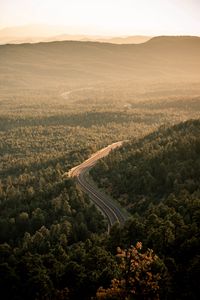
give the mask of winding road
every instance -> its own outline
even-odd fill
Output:
[[[90,198],[108,220],[108,232],[112,226],[117,222],[123,224],[127,218],[127,214],[123,210],[123,209],[105,194],[97,188],[97,186],[89,181],[87,174],[89,170],[96,164],[98,160],[106,156],[113,150],[121,146],[123,142],[121,141],[112,144],[100,150],[94,154],[88,159],[81,164],[73,168],[62,176],[74,177],[82,190],[89,195]]]

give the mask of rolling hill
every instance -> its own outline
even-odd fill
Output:
[[[105,185],[109,187],[108,189],[112,191],[114,197],[123,199],[123,195],[126,194],[126,203],[134,207],[133,211],[139,210],[141,203],[148,205],[151,202],[157,205],[172,193],[179,197],[183,190],[188,192],[188,194],[192,194],[196,191],[199,191],[199,172],[200,162],[199,158],[200,148],[200,141],[199,137],[200,131],[200,119],[197,120],[190,120],[179,124],[169,128],[162,128],[145,137],[136,142],[134,140],[123,147],[117,152],[105,159],[105,164],[98,164],[92,171],[95,176],[99,181],[101,178]]]
[[[198,299],[199,291],[199,286],[196,282],[196,278],[199,278],[200,263],[199,254],[199,250],[200,240],[199,236],[200,214],[200,192],[199,188],[200,182],[200,137],[200,119],[183,122],[168,128],[161,128],[157,131],[136,142],[132,141],[100,162],[92,169],[93,179],[99,182],[110,193],[123,204],[127,206],[134,217],[126,226],[121,236],[119,231],[115,233],[119,240],[140,240],[146,248],[152,248],[162,257],[170,275],[172,284],[169,290],[168,286],[160,299]]]
[[[106,43],[90,42],[79,42],[73,41],[12,45],[0,45],[0,84],[1,88],[10,88],[51,87],[55,87],[68,84],[77,85],[92,84],[107,81],[111,81],[130,80],[148,82],[161,82],[199,81],[200,75],[200,37],[155,37],[143,44],[125,45],[119,45]]]
[[[119,44],[136,44],[143,43],[150,39],[150,36],[142,36],[138,35],[134,36],[122,36],[116,37],[96,35],[71,34],[67,34],[64,32],[69,32],[70,28],[65,27],[42,25],[37,24],[33,25],[13,27],[9,27],[0,29],[0,45],[9,44],[34,43],[42,42],[65,41],[86,41],[101,42]]]

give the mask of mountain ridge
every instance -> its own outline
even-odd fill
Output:
[[[9,27],[0,29],[0,44],[7,44],[14,43],[12,44],[31,43],[45,42],[58,41],[72,40],[81,41],[92,41],[113,43],[120,44],[129,44],[134,43],[138,44],[148,40],[152,37],[150,36],[143,35],[139,35],[125,36],[127,35],[119,36],[113,36],[95,35],[75,33],[73,34],[69,34],[66,32],[71,32],[71,29],[66,27],[53,26],[37,25],[27,25],[29,26]]]
[[[54,86],[68,82],[82,85],[100,82],[121,80],[148,81],[178,81],[182,80],[187,81],[199,81],[200,75],[200,37],[157,37],[150,40],[145,43],[139,44],[122,45],[86,41],[60,41],[45,43],[27,44],[29,43],[15,45],[9,44],[0,46],[0,57],[1,71],[5,74],[0,76],[0,82],[11,87],[13,83],[10,82],[11,72],[15,75],[15,86],[30,86],[34,81],[36,85]]]

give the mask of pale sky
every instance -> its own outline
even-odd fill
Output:
[[[200,35],[200,0],[0,0],[0,28],[7,27],[20,26],[30,24],[44,24],[56,26],[65,26],[65,33],[93,34],[114,35]]]

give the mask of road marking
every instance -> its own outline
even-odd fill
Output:
[[[93,186],[84,178],[84,174],[97,163],[98,160],[106,156],[110,153],[110,151],[115,149],[118,147],[122,146],[123,142],[124,141],[120,141],[112,144],[104,148],[103,148],[95,153],[89,158],[79,165],[75,167],[74,167],[67,172],[63,174],[63,177],[67,177],[76,178],[76,180],[82,190],[87,193],[96,206],[98,206],[98,207],[107,218],[109,223],[109,229],[113,224],[117,222],[120,223],[124,223],[127,218],[116,204],[116,207],[113,202],[108,200],[108,196],[103,196],[100,192],[97,187]],[[96,199],[96,200],[92,199],[92,197]]]

